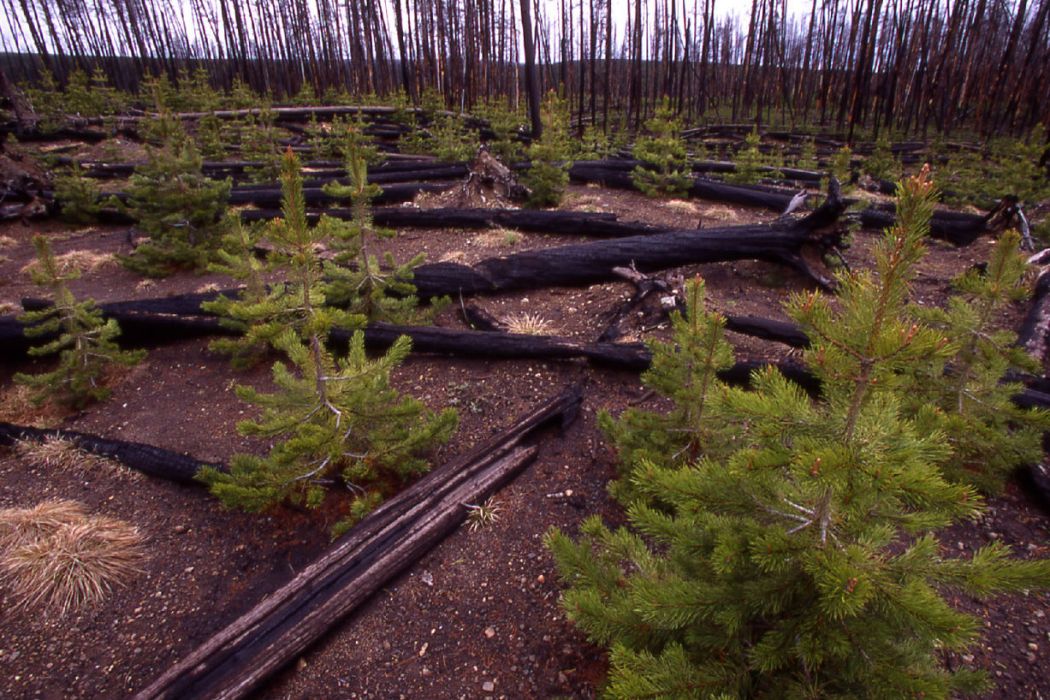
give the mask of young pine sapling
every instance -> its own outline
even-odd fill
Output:
[[[952,350],[941,333],[913,322],[906,311],[908,289],[932,215],[931,186],[925,174],[904,184],[899,203],[899,220],[876,249],[876,271],[842,274],[836,303],[815,292],[795,296],[788,310],[813,341],[805,360],[822,381],[823,398],[815,401],[772,368],[753,375],[752,390],[719,387],[720,400],[707,419],[736,429],[733,444],[703,444],[699,458],[683,465],[671,454],[653,455],[632,471],[631,527],[610,531],[596,517],[586,521],[578,544],[556,530],[547,537],[568,590],[563,601],[569,615],[594,641],[611,646],[610,696],[616,697],[944,697],[981,688],[981,673],[942,665],[942,654],[966,650],[980,635],[981,621],[950,606],[948,596],[955,590],[983,597],[996,592],[1046,586],[1050,578],[1050,561],[1010,559],[1008,547],[993,543],[968,558],[945,556],[933,531],[981,512],[981,500],[971,487],[945,482],[940,470],[952,451],[945,434],[925,431],[905,412],[897,376],[933,355],[946,359]]]
[[[425,471],[428,465],[421,455],[437,443],[448,440],[458,421],[452,409],[434,415],[415,399],[401,395],[390,386],[390,374],[409,354],[411,342],[402,336],[384,356],[372,361],[365,354],[363,332],[354,332],[347,356],[335,359],[325,344],[334,326],[360,327],[364,317],[326,306],[321,264],[313,248],[319,231],[307,225],[298,160],[290,150],[283,159],[284,221],[268,234],[280,252],[290,281],[279,298],[264,300],[284,312],[269,323],[275,327],[286,324],[271,342],[292,364],[276,363],[272,372],[279,391],[267,394],[249,387],[237,387],[239,397],[264,409],[259,420],[242,422],[238,427],[243,434],[279,439],[267,456],[237,455],[231,462],[231,471],[204,470],[200,476],[226,504],[257,511],[286,500],[315,508],[325,499],[326,487],[340,483],[354,498],[337,530],[351,524],[379,502],[393,484]],[[289,323],[292,312],[297,320],[294,326]]]
[[[32,238],[39,264],[31,272],[35,283],[50,290],[54,304],[46,309],[26,312],[18,318],[28,326],[23,332],[30,337],[56,337],[29,350],[30,356],[60,355],[55,369],[38,374],[16,373],[14,380],[30,388],[33,393],[33,401],[38,404],[50,400],[79,409],[93,401],[105,400],[111,392],[105,385],[106,374],[116,365],[132,366],[140,362],[146,355],[145,351],[123,351],[115,343],[121,332],[115,319],[104,321],[101,314],[92,301],[77,302],[67,283],[79,277],[79,272],[61,270],[47,239],[38,234]]]

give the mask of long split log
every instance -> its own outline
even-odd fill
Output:
[[[226,470],[223,464],[203,461],[165,449],[141,443],[104,438],[96,435],[63,429],[43,429],[0,422],[0,445],[11,445],[20,440],[40,442],[53,437],[67,440],[86,452],[117,461],[130,468],[150,475],[179,483],[201,485],[194,478],[201,468],[208,467]]]
[[[205,698],[239,698],[247,695],[301,653],[388,582],[454,530],[466,518],[466,504],[478,503],[509,481],[535,457],[536,448],[523,445],[538,430],[556,420],[564,427],[574,418],[582,398],[578,387],[569,389],[522,418],[511,427],[461,457],[438,468],[378,508],[335,543],[333,547],[289,582],[192,652],[134,696],[138,700],[184,697]]]

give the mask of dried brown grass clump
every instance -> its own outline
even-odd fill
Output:
[[[82,449],[72,442],[58,436],[48,436],[41,441],[21,440],[15,443],[15,450],[19,457],[31,466],[42,468],[57,468],[67,470],[76,470],[81,472],[102,471],[113,476],[132,476],[138,474],[118,462],[95,455]]]
[[[78,502],[67,500],[44,501],[33,508],[20,508],[0,509],[0,552],[5,552],[48,537],[64,524],[75,521],[84,516],[83,508]]]
[[[32,400],[32,393],[28,386],[15,384],[0,392],[0,420],[8,422],[40,428],[51,427],[70,414],[70,410],[54,402],[46,402],[35,406]]]
[[[87,250],[76,250],[57,256],[55,260],[60,271],[64,273],[72,271],[85,272],[94,272],[103,267],[117,263],[114,255],[99,253]],[[22,274],[30,274],[39,266],[39,262],[35,260],[22,267]]]
[[[0,552],[0,575],[13,593],[17,607],[43,606],[62,615],[72,610],[101,601],[116,587],[125,585],[130,577],[141,571],[139,564],[143,557],[142,537],[136,528],[119,519],[87,514],[79,503],[68,501],[44,502],[33,508],[0,510],[0,542],[5,545]]]
[[[515,334],[534,335],[548,335],[550,332],[551,322],[538,314],[526,312],[513,314],[503,319],[508,331]]]

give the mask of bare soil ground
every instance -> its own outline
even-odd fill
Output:
[[[578,362],[485,361],[417,355],[397,371],[396,384],[434,407],[457,406],[462,424],[453,441],[434,456],[435,464],[461,453],[571,382],[583,382],[586,396],[581,418],[562,435],[550,434],[531,468],[497,495],[499,520],[474,532],[463,527],[417,563],[274,681],[262,695],[269,698],[592,698],[601,690],[607,660],[566,621],[558,604],[559,588],[542,536],[553,525],[572,532],[592,512],[614,523],[623,516],[605,491],[616,460],[595,424],[596,413],[638,403],[652,406],[635,374],[595,369]],[[92,511],[129,520],[146,535],[148,555],[143,572],[103,604],[63,617],[50,610],[14,609],[9,591],[0,586],[0,698],[117,698],[142,688],[164,669],[297,572],[327,546],[326,514],[281,508],[260,516],[224,510],[203,488],[182,487],[135,474],[29,467],[10,450],[0,451],[0,507],[27,506],[52,497],[80,500]],[[264,446],[239,436],[234,426],[251,411],[231,391],[236,383],[269,386],[268,367],[236,373],[200,339],[153,348],[145,362],[116,379],[110,400],[73,415],[28,408],[9,378],[15,370],[32,370],[38,361],[0,368],[0,420],[43,423],[158,445],[215,461]],[[32,260],[31,234],[47,233],[59,255],[77,252],[86,272],[72,287],[76,295],[103,301],[152,297],[230,285],[219,276],[183,274],[148,283],[104,257],[131,250],[126,228],[72,228],[56,221],[0,227],[0,303],[9,314],[23,296],[40,296],[23,270]],[[956,603],[986,620],[986,638],[973,653],[972,663],[991,672],[994,699],[1050,697],[1050,595],[1032,593],[983,603],[961,598]],[[549,333],[594,340],[631,289],[625,282],[580,288],[557,288],[478,299],[479,303],[500,318],[528,312],[550,321]],[[790,270],[747,262],[693,266],[672,273],[706,278],[710,305],[718,311],[783,318],[781,303],[808,283]],[[565,208],[615,212],[623,219],[681,227],[739,224],[772,219],[770,213],[696,202],[659,202],[631,193],[572,186]],[[1025,556],[1050,556],[1050,521],[1012,485],[1002,497],[990,499],[988,514],[979,522],[955,526],[941,538],[946,551],[966,553],[992,540],[1005,541]],[[431,260],[473,262],[485,257],[569,242],[573,237],[486,231],[408,229],[391,245],[398,257],[424,250]],[[953,276],[987,257],[990,241],[959,250],[933,241],[914,288],[921,303],[943,303]],[[739,357],[772,358],[788,354],[782,347],[734,335]],[[846,255],[852,266],[866,266],[875,232],[860,231]],[[462,326],[453,307],[438,315],[437,325]],[[628,339],[658,337],[665,329],[632,328]],[[1024,308],[1020,304],[1003,323],[1016,327]]]

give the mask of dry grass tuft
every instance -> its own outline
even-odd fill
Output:
[[[215,282],[209,282],[198,287],[196,292],[201,294],[205,293],[216,292],[220,290],[220,286]]]
[[[516,245],[521,242],[523,238],[521,233],[501,227],[497,227],[474,236],[470,241],[471,245],[484,248],[510,247]]]
[[[23,546],[50,536],[63,525],[83,519],[86,515],[81,504],[70,500],[55,500],[43,502],[32,508],[18,508],[0,509],[0,553]]]
[[[85,272],[94,272],[106,266],[115,264],[116,260],[114,255],[99,253],[87,250],[74,250],[58,256],[55,259],[60,271],[64,273],[72,271]],[[38,261],[34,260],[26,265],[20,270],[24,274],[29,274],[39,266]]]
[[[551,322],[538,314],[526,312],[521,312],[509,316],[503,319],[509,333],[528,335],[549,335]]]
[[[138,474],[118,462],[98,456],[82,449],[72,442],[57,436],[48,436],[43,441],[21,440],[16,442],[15,450],[19,457],[32,466],[46,469],[55,468],[85,472],[102,471],[114,476],[132,476]]]
[[[4,235],[0,235],[0,249],[4,248],[13,247],[19,244],[17,240],[9,236]]]
[[[0,302],[0,315],[11,315],[20,312],[20,307],[14,303],[4,301],[6,302]]]
[[[142,537],[136,528],[125,522],[112,518],[86,514],[78,503],[57,500],[28,509],[6,509],[0,512],[0,524],[15,523],[10,529],[19,535],[4,538],[13,542],[0,553],[0,571],[13,592],[17,607],[31,607],[42,605],[63,615],[70,610],[101,601],[117,586],[124,585],[131,576],[141,571],[139,564],[143,557]]]
[[[502,506],[494,497],[491,497],[483,503],[479,505],[471,504],[464,504],[468,511],[468,515],[467,519],[469,531],[475,532],[498,521]]]
[[[665,206],[670,209],[689,214],[696,214],[698,210],[697,206],[692,202],[680,199],[672,199],[665,202]]]
[[[46,402],[37,406],[32,400],[32,393],[27,386],[15,384],[0,392],[0,420],[40,428],[53,427],[72,412],[68,409],[63,407],[55,402]]]
[[[712,220],[722,223],[736,223],[740,221],[740,216],[737,211],[731,207],[722,205],[716,205],[698,206],[694,205],[701,215],[702,220],[706,222]]]

